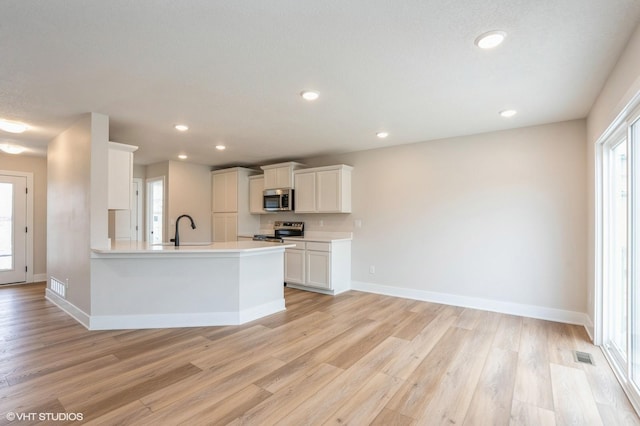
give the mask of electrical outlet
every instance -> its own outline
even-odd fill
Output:
[[[375,274],[375,267],[374,265],[370,265],[369,269],[369,273],[371,274]]]
[[[362,226],[362,220],[358,219],[354,221],[354,224],[355,228],[361,228]]]
[[[324,222],[323,220],[319,220],[319,227],[323,227],[324,226]]]

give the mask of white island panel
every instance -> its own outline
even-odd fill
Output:
[[[141,243],[129,242],[115,244],[109,249],[92,249],[91,268],[91,313],[77,312],[73,315],[91,330],[237,325],[285,310],[284,289],[284,249],[294,245],[249,241],[206,244],[184,244],[179,247],[167,246],[153,246]],[[67,303],[49,292],[47,297],[64,308]],[[76,308],[67,306],[67,312],[73,312]]]

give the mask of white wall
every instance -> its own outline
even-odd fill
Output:
[[[600,93],[589,114],[587,122],[589,141],[593,143],[606,129],[636,93],[640,92],[640,24],[632,35]]]
[[[588,195],[588,211],[589,215],[588,224],[589,236],[588,263],[588,296],[589,314],[593,322],[595,315],[595,300],[594,296],[595,288],[595,209],[595,142],[620,113],[623,109],[640,90],[640,24],[629,40],[623,52],[614,68],[610,74],[602,90],[592,108],[587,119],[588,137]]]
[[[197,229],[192,230],[186,218],[181,220],[180,231],[180,238],[182,242],[200,242],[211,241],[211,184],[210,167],[182,162],[169,161],[168,214],[170,239],[175,235],[175,221],[181,214],[188,214],[193,218]]]
[[[262,224],[265,228],[274,220],[294,218],[305,220],[309,230],[353,231],[352,277],[354,281],[414,290],[483,299],[584,313],[587,309],[586,266],[586,125],[584,120],[574,121],[353,153],[339,156],[307,159],[302,162],[311,166],[345,163],[353,166],[353,213],[333,215],[263,215]],[[362,220],[362,228],[354,229],[354,219]],[[377,273],[369,274],[369,265],[374,265]],[[321,229],[318,224],[320,218],[325,222]]]
[[[70,284],[67,290],[67,301],[86,313],[91,313],[90,270],[90,257],[92,244],[103,246],[107,239],[106,159],[108,136],[108,116],[93,113],[83,115],[81,119],[49,143],[47,157],[47,274]]]
[[[41,157],[22,155],[12,155],[0,153],[0,170],[26,172],[33,173],[34,185],[32,189],[34,198],[34,226],[33,233],[34,239],[33,270],[35,275],[41,275],[46,274],[46,247],[47,241],[46,237],[47,195],[47,158]]]
[[[168,161],[147,166],[146,173],[147,179],[165,176],[165,207],[164,240],[168,241],[175,236],[175,221],[181,214],[188,214],[193,218],[197,228],[194,230],[187,224],[188,220],[182,218],[180,232],[180,238],[182,242],[200,242],[211,241],[211,186],[210,167],[177,161]]]

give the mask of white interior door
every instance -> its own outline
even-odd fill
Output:
[[[14,176],[0,175],[0,284],[26,282],[27,276],[26,268],[27,250],[27,178],[22,176]]]

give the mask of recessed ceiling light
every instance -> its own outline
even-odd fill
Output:
[[[0,120],[0,129],[7,132],[14,133],[22,133],[27,130],[27,126],[23,123],[11,121],[4,120]]]
[[[304,91],[299,94],[303,97],[302,98],[308,101],[313,101],[319,98],[319,94],[318,92],[310,91]]]
[[[380,132],[376,133],[377,134],[375,135],[379,138],[383,139],[388,137],[389,136],[388,132]]]
[[[179,159],[184,160],[188,158],[188,156],[184,154],[182,154],[178,155],[178,157]]]
[[[475,43],[479,48],[484,49],[491,49],[496,47],[502,43],[506,37],[506,32],[498,30],[494,30],[482,34],[476,38]]]
[[[226,149],[226,146],[224,145],[216,145],[216,147],[214,147],[218,150],[222,151]]]
[[[508,118],[512,117],[517,114],[517,111],[512,109],[507,109],[509,110],[504,110],[499,113],[502,117]]]
[[[25,148],[20,146],[8,144],[0,144],[0,150],[1,150],[6,153],[11,154],[19,154],[25,151]]]
[[[182,132],[186,131],[190,128],[186,125],[182,124],[178,124],[174,126],[175,129]]]

